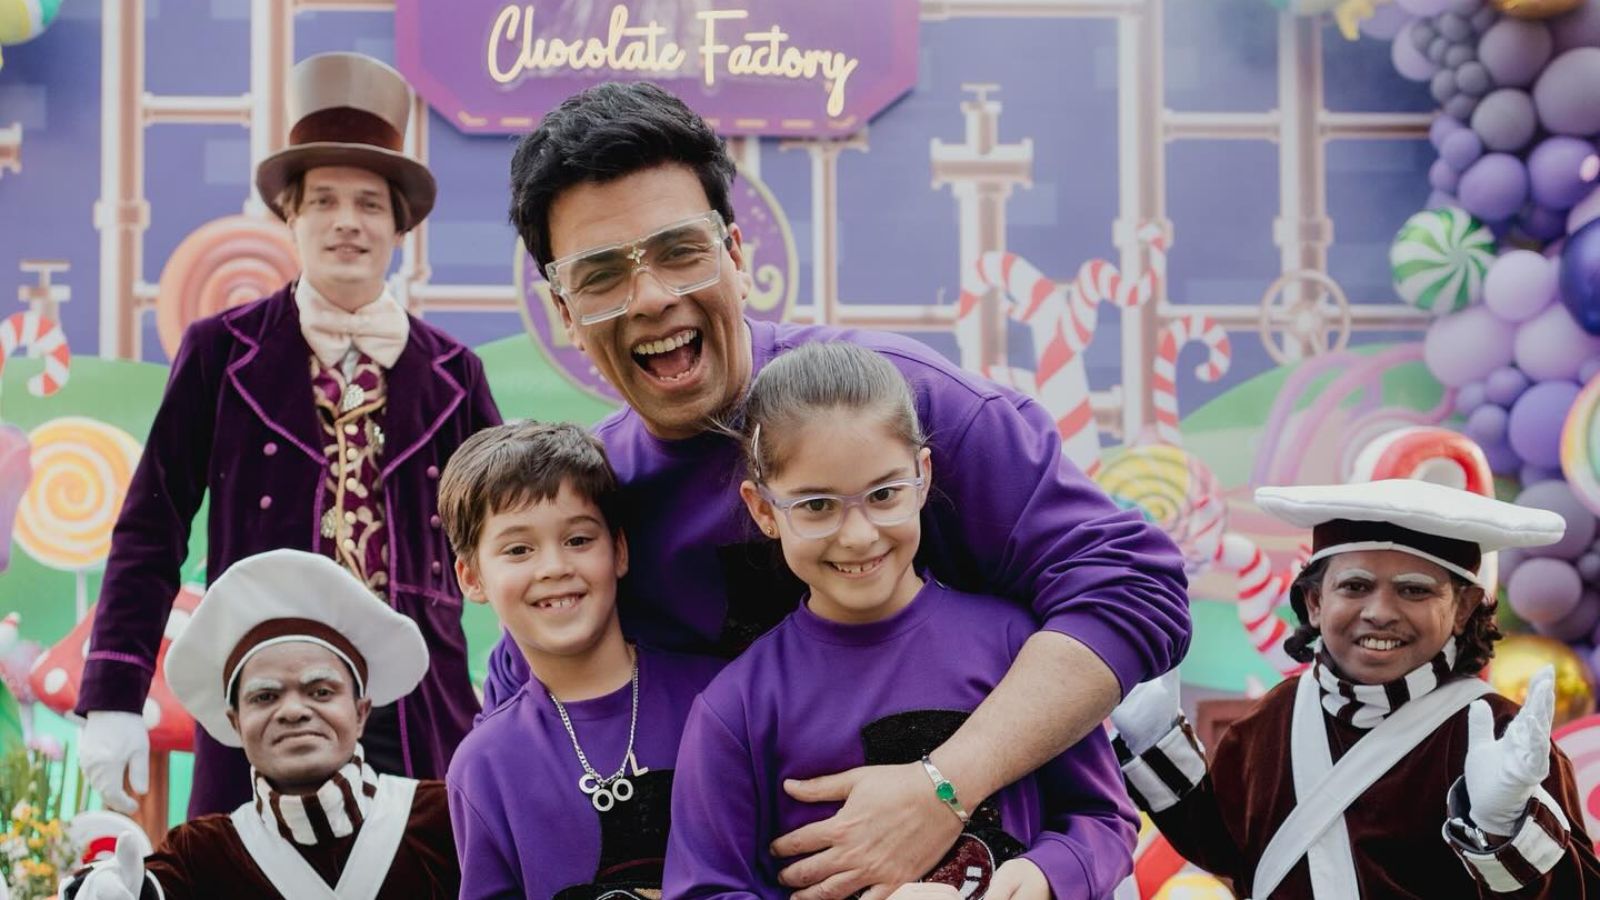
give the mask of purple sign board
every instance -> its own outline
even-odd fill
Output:
[[[601,81],[649,79],[675,92],[724,135],[840,136],[856,131],[913,86],[917,74],[919,0],[624,0],[548,0],[542,3],[512,3],[501,0],[395,0],[396,59],[400,70],[435,109],[468,134],[525,132],[564,98]]]

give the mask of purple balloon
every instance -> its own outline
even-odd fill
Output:
[[[1600,186],[1589,193],[1587,197],[1575,204],[1568,214],[1567,221],[1567,233],[1571,234],[1575,233],[1590,222],[1600,218]]]
[[[1479,97],[1464,93],[1457,93],[1442,104],[1442,112],[1449,116],[1464,122],[1469,121],[1479,102]]]
[[[1600,374],[1600,357],[1595,357],[1584,362],[1579,371],[1578,381],[1583,384],[1587,384]]]
[[[1591,549],[1581,555],[1576,562],[1576,567],[1580,575],[1586,583],[1592,583],[1600,581],[1600,556]]]
[[[1467,417],[1462,429],[1463,433],[1481,445],[1499,443],[1506,439],[1509,415],[1502,407],[1491,404],[1484,404],[1479,406]]]
[[[1435,149],[1442,149],[1444,141],[1453,134],[1467,130],[1465,125],[1447,117],[1435,117],[1429,128],[1429,138]]]
[[[1556,512],[1566,520],[1566,530],[1562,538],[1554,544],[1526,549],[1529,557],[1552,557],[1567,560],[1576,560],[1588,552],[1597,532],[1595,515],[1576,497],[1567,482],[1558,478],[1533,484],[1522,491],[1514,501],[1519,505]]]
[[[1531,385],[1531,380],[1519,369],[1513,366],[1497,369],[1490,373],[1484,383],[1484,396],[1486,401],[1500,407],[1508,409]]]
[[[1421,17],[1437,15],[1448,10],[1452,0],[1395,0],[1395,4],[1410,14]]]
[[[1411,19],[1405,10],[1394,4],[1384,4],[1376,8],[1373,15],[1361,21],[1358,25],[1360,32],[1366,36],[1378,40],[1386,41],[1395,39],[1401,30]]]
[[[1557,272],[1557,266],[1536,252],[1518,249],[1505,252],[1491,264],[1484,282],[1483,295],[1485,304],[1500,319],[1513,323],[1527,321],[1540,313],[1555,299]]]
[[[1565,233],[1565,214],[1542,206],[1534,206],[1525,210],[1518,222],[1519,229],[1529,238],[1538,243],[1544,243],[1560,237]]]
[[[1552,480],[1560,480],[1564,474],[1558,469],[1553,470],[1545,467],[1531,464],[1526,464],[1521,467],[1518,480],[1523,484],[1536,484]]]
[[[1526,92],[1515,88],[1500,88],[1483,97],[1472,114],[1471,127],[1482,139],[1485,146],[1492,151],[1518,152],[1531,141],[1538,127],[1538,119],[1532,100]]]
[[[1454,402],[1454,409],[1459,415],[1467,416],[1484,404],[1486,397],[1485,382],[1479,381],[1473,381],[1462,386],[1457,390]]]
[[[1415,44],[1413,33],[1417,23],[1413,22],[1407,25],[1391,44],[1391,59],[1396,71],[1406,79],[1418,82],[1425,82],[1431,79],[1437,68]]]
[[[1583,588],[1581,579],[1573,566],[1562,560],[1550,558],[1531,558],[1520,564],[1505,582],[1508,598],[1513,610],[1524,620],[1536,625],[1548,625],[1557,622],[1572,612],[1582,598]]]
[[[1422,204],[1422,209],[1443,209],[1454,206],[1461,206],[1456,201],[1455,195],[1443,191],[1436,190],[1428,192],[1428,200]]]
[[[1600,334],[1600,221],[1590,221],[1568,237],[1561,254],[1559,284],[1562,303],[1579,325],[1591,335]]]
[[[1538,144],[1529,155],[1527,163],[1530,179],[1531,193],[1535,203],[1553,210],[1567,211],[1595,189],[1595,169],[1600,169],[1600,158],[1594,144],[1587,140],[1557,134],[1547,138]]]
[[[1495,82],[1485,66],[1481,62],[1470,61],[1462,64],[1456,69],[1456,87],[1463,94],[1474,97],[1482,97],[1491,91],[1495,86]]]
[[[1430,82],[1430,91],[1435,100],[1440,104],[1444,104],[1457,95],[1454,73],[1448,69],[1441,69],[1435,73]]]
[[[1448,134],[1439,145],[1440,157],[1458,172],[1464,171],[1482,156],[1484,148],[1481,138],[1470,128],[1461,125],[1449,116],[1440,116],[1436,121],[1450,122],[1458,125],[1458,129]]]
[[[1600,131],[1600,47],[1579,47],[1565,52],[1550,62],[1538,79],[1533,89],[1533,98],[1540,122],[1550,132],[1583,137]]]
[[[1560,381],[1549,381],[1533,386],[1520,397],[1510,412],[1508,427],[1508,443],[1524,462],[1558,471],[1560,464],[1560,436],[1566,417],[1578,395],[1579,387],[1574,382]]]
[[[1567,615],[1556,621],[1535,626],[1540,633],[1565,642],[1585,640],[1589,638],[1596,625],[1600,623],[1600,593],[1585,589],[1579,601]],[[1592,652],[1592,648],[1587,652],[1581,652],[1581,656],[1587,659]]]
[[[1430,167],[1429,172],[1429,183],[1434,189],[1445,192],[1453,192],[1457,187],[1460,175],[1444,159],[1436,159]]]
[[[1498,85],[1504,87],[1527,87],[1533,83],[1553,55],[1553,38],[1548,28],[1541,22],[1507,17],[1498,21],[1481,36],[1478,48],[1478,58]]]
[[[1499,475],[1516,475],[1522,462],[1514,450],[1505,442],[1490,444],[1480,444],[1492,473]]]
[[[1576,380],[1583,363],[1600,353],[1600,339],[1578,327],[1568,309],[1561,303],[1551,303],[1537,316],[1518,327],[1514,342],[1514,358],[1519,368],[1533,381]]]
[[[1527,171],[1519,159],[1507,153],[1491,153],[1485,155],[1463,173],[1457,191],[1461,206],[1475,216],[1489,223],[1503,222],[1518,212],[1527,201],[1529,188]]]
[[[1450,387],[1458,387],[1484,378],[1491,372],[1512,362],[1514,342],[1513,330],[1497,319],[1483,305],[1474,305],[1458,312],[1441,317],[1430,326],[1424,339],[1424,360],[1428,368],[1440,382]]]
[[[1559,53],[1580,46],[1600,46],[1600,0],[1588,0],[1588,2],[1568,13],[1552,20],[1551,27],[1555,41],[1555,51]]]

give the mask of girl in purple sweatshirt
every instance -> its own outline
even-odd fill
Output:
[[[963,897],[1030,900],[1106,897],[1130,871],[1137,824],[1105,733],[1097,730],[1038,771],[986,798],[959,796],[928,755],[949,737],[997,684],[1038,623],[1014,600],[965,593],[919,576],[920,513],[936,482],[910,390],[895,366],[869,350],[848,343],[817,343],[786,353],[764,368],[752,387],[742,426],[750,477],[739,488],[750,513],[765,534],[778,540],[787,567],[810,588],[802,605],[719,674],[692,706],[678,753],[664,891],[670,898],[780,898],[791,893],[777,878],[784,864],[768,849],[772,839],[832,815],[838,803],[802,803],[786,794],[783,783],[867,765],[908,765],[927,773],[929,790],[961,824],[961,834],[925,880],[954,886]],[[1006,460],[974,459],[969,465],[1004,466]]]

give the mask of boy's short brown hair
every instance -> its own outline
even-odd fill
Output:
[[[564,484],[599,508],[610,531],[619,531],[615,514],[618,491],[616,476],[599,441],[572,423],[544,423],[528,420],[483,429],[461,444],[451,457],[440,479],[438,512],[454,554],[468,565],[473,565],[485,522],[496,513],[555,498]]]

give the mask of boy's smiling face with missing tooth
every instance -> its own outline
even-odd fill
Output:
[[[1458,591],[1447,569],[1411,554],[1390,549],[1344,552],[1330,558],[1319,588],[1306,594],[1309,622],[1321,631],[1322,643],[1344,676],[1361,683],[1379,684],[1398,679],[1440,653],[1447,641],[1460,632],[1483,596],[1482,588],[1472,587]]]

